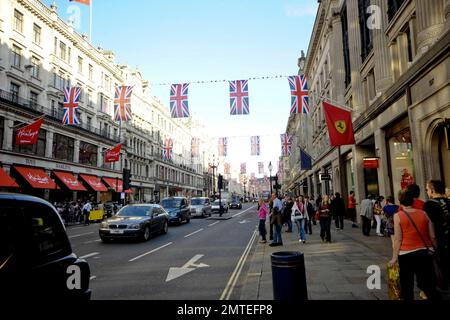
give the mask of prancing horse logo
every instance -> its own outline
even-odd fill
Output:
[[[344,134],[345,133],[347,129],[346,124],[346,122],[341,120],[339,120],[335,122],[335,127],[338,132],[342,134]]]

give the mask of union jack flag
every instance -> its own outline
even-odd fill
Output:
[[[292,143],[292,139],[285,133],[286,134],[281,134],[281,140],[282,152],[282,156],[286,157],[291,155]]]
[[[126,122],[132,120],[131,102],[131,98],[133,87],[131,86],[119,86],[115,88],[114,109],[114,121],[119,122],[125,121]]]
[[[229,163],[225,163],[224,166],[224,174],[229,175],[230,173],[230,165]]]
[[[259,156],[260,154],[260,137],[258,136],[252,136],[251,139],[251,155],[254,156]]]
[[[281,180],[283,180],[283,163],[282,161],[278,161],[278,175]]]
[[[258,162],[258,172],[259,174],[263,174],[264,172],[264,163],[262,162]]]
[[[229,81],[230,89],[230,110],[231,108],[230,115],[245,115],[249,114],[249,103],[248,84],[248,80],[238,80],[234,81]]]
[[[192,157],[198,157],[199,155],[199,151],[200,139],[198,138],[192,138],[191,143],[191,151]]]
[[[242,174],[246,174],[246,163],[241,163],[241,168],[240,173]]]
[[[219,156],[227,157],[225,156],[227,156],[228,138],[224,137],[225,138],[219,138],[218,148],[219,150]]]
[[[78,87],[64,87],[64,101],[63,105],[64,111],[63,119],[62,121],[63,125],[79,125],[80,123],[77,115],[77,111],[82,88]]]
[[[172,118],[182,118],[190,116],[189,110],[188,99],[188,94],[189,82],[184,84],[172,84],[170,92],[170,109]]]
[[[173,140],[169,138],[170,139],[166,139],[164,149],[164,159],[171,160],[173,157]]]
[[[291,93],[291,109],[290,114],[295,114],[299,113],[308,114],[310,113],[309,104],[309,97],[307,81],[306,76],[302,75],[292,76],[288,77]]]

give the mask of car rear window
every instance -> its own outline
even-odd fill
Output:
[[[206,200],[207,199],[191,199],[191,205],[201,205],[205,204]]]

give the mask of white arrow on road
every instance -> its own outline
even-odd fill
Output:
[[[250,222],[244,219],[244,220],[238,223],[243,224]]]
[[[168,282],[184,275],[198,268],[207,267],[209,267],[209,265],[202,263],[198,264],[194,264],[205,255],[199,254],[197,255],[196,255],[180,268],[176,267],[171,267],[167,276],[166,281],[167,282]]]

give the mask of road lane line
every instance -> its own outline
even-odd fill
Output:
[[[155,252],[159,250],[172,244],[174,243],[172,242],[170,242],[166,244],[150,251],[136,257],[129,260],[129,262],[132,262],[143,257],[147,255]]]
[[[68,227],[65,229],[69,230],[73,230],[85,228],[83,227]]]
[[[90,280],[93,280],[97,278],[96,276],[92,276],[91,275]]]
[[[79,257],[79,259],[84,259],[92,257],[101,254],[98,252],[95,252]]]
[[[247,245],[236,266],[223,292],[219,300],[227,300],[229,299],[238,279],[249,253],[255,239],[256,239],[257,235],[257,231],[255,230]]]
[[[95,232],[90,232],[86,233],[76,235],[70,236],[69,235],[69,239],[70,239],[83,236],[86,235],[92,234]]]
[[[183,237],[185,238],[189,237],[195,234],[204,230],[202,227],[201,229],[200,229],[185,236]]]
[[[218,222],[215,222],[211,224],[207,225],[210,227],[215,225],[219,223],[220,223],[220,221],[216,221]]]
[[[240,215],[256,207],[257,206],[253,206],[243,211],[232,216],[233,217],[239,216]]]

